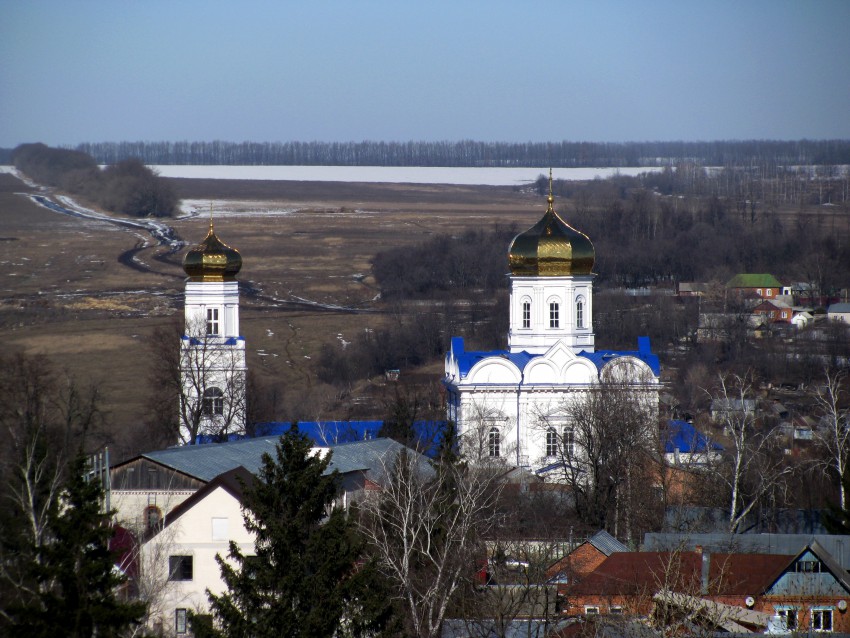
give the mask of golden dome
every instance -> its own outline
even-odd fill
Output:
[[[234,280],[242,265],[242,258],[238,251],[223,243],[214,232],[212,220],[210,220],[210,227],[207,236],[201,243],[188,251],[183,260],[183,268],[192,281],[223,281]]]
[[[509,262],[511,273],[518,276],[551,276],[590,275],[595,259],[595,253],[592,243],[588,237],[562,220],[553,208],[552,179],[550,169],[550,191],[547,199],[548,207],[542,219],[530,229],[516,236],[512,242],[509,251]]]

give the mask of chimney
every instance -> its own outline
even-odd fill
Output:
[[[709,591],[710,560],[710,551],[703,551],[700,547],[700,553],[702,557],[701,582],[701,595],[708,595]]]

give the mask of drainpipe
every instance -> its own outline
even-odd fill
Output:
[[[520,439],[521,441],[520,432],[520,418],[521,414],[520,410],[521,406],[520,400],[524,378],[524,370],[520,370],[521,378],[517,388],[516,420],[516,461],[517,469],[521,467],[521,448]]]

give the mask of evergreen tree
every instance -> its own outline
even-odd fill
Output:
[[[114,556],[109,547],[113,531],[110,525],[110,514],[102,512],[103,490],[97,479],[86,481],[86,459],[80,452],[72,463],[60,498],[53,501],[48,514],[47,540],[30,554],[36,558],[27,565],[37,592],[29,604],[11,608],[10,613],[15,630],[19,635],[36,636],[102,637],[117,636],[125,628],[139,621],[145,610],[143,603],[123,601],[117,590],[125,580],[115,569]]]
[[[220,595],[208,594],[211,606],[223,634],[229,637],[296,636],[374,636],[390,634],[393,614],[389,600],[372,564],[361,560],[362,545],[353,522],[341,508],[333,506],[339,491],[339,478],[336,472],[326,474],[331,458],[311,455],[311,442],[294,425],[279,441],[274,459],[264,454],[262,467],[253,483],[245,488],[243,507],[246,528],[255,535],[255,556],[244,556],[234,542],[229,545],[229,561],[217,557],[228,591]]]

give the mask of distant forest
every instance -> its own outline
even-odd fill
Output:
[[[188,142],[117,142],[83,143],[73,149],[93,156],[99,164],[113,164],[129,158],[137,158],[146,164],[177,165],[302,165],[507,167],[610,167],[675,165],[684,162],[695,162],[706,166],[825,165],[850,164],[850,140],[749,141],[600,143],[594,142],[536,142],[516,143],[465,141],[356,142]]]

